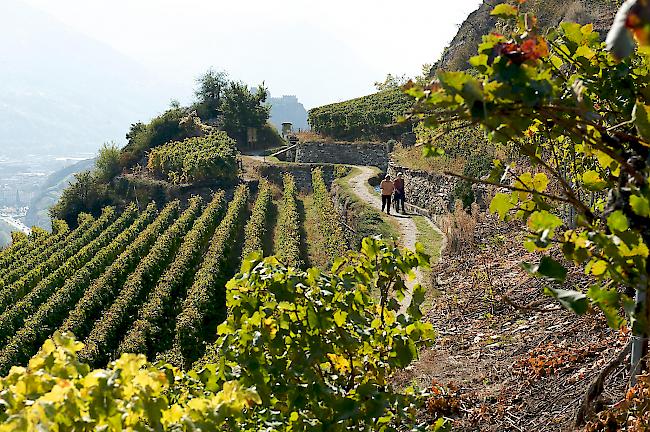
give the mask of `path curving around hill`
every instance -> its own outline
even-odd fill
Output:
[[[368,181],[378,173],[374,168],[366,166],[354,166],[360,172],[349,180],[349,184],[353,192],[361,199],[380,211],[382,205],[380,196],[372,190]],[[401,246],[415,251],[419,231],[414,219],[409,215],[396,214],[392,213],[389,217],[393,218],[399,230]],[[404,312],[411,301],[414,287],[416,283],[424,285],[424,274],[419,270],[417,270],[415,280],[406,280],[406,285],[408,289],[405,297],[401,303],[401,312]],[[444,235],[436,225],[429,218],[424,218],[430,226],[431,229],[439,233],[442,239],[441,252],[444,247]]]

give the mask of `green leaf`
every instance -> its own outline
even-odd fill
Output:
[[[528,220],[528,226],[532,231],[537,233],[542,232],[546,230],[552,231],[563,224],[562,220],[557,216],[545,210],[532,213]]]
[[[593,191],[602,191],[608,184],[600,177],[599,173],[593,170],[589,170],[584,173],[582,177],[583,183],[586,189]]]
[[[494,7],[490,14],[493,16],[496,16],[500,18],[509,18],[516,17],[518,13],[517,8],[509,4],[503,3]]]
[[[635,123],[636,128],[640,135],[646,142],[650,142],[650,106],[642,104],[641,102],[637,102],[634,108],[633,113],[633,119]]]
[[[547,287],[544,291],[546,294],[557,299],[563,307],[572,311],[579,315],[582,315],[586,313],[588,309],[588,300],[586,295],[580,292],[571,290],[556,289]]]
[[[396,339],[394,343],[394,348],[397,360],[398,367],[406,367],[416,358],[417,354],[417,349],[415,345],[411,339],[408,339],[406,343],[401,339]]]
[[[500,219],[504,219],[508,212],[516,206],[511,202],[511,195],[503,193],[497,193],[492,200],[490,206],[490,212],[499,214]]]
[[[597,260],[588,268],[594,276],[601,276],[607,271],[608,265],[607,261],[601,260]]]
[[[484,69],[488,66],[488,62],[489,58],[487,54],[482,54],[471,57],[469,62],[473,67],[477,68],[481,68],[481,70],[486,70]]]
[[[336,311],[334,314],[334,320],[336,324],[338,327],[342,327],[345,323],[348,315],[348,313],[343,311]]]
[[[444,149],[431,145],[426,145],[424,146],[423,147],[423,156],[426,157],[439,157],[444,155],[445,153]]]
[[[621,210],[617,210],[610,215],[607,219],[607,224],[612,232],[622,232],[628,230],[629,226],[627,218]]]
[[[546,278],[553,281],[562,283],[566,280],[567,271],[565,267],[553,259],[548,256],[543,256],[540,261],[537,271],[537,273]]]
[[[621,305],[621,301],[620,294],[614,289],[603,289],[596,285],[589,288],[587,295],[603,312],[610,327],[615,329],[619,329],[625,321],[624,318],[619,315],[619,309]]]
[[[642,196],[632,195],[630,198],[630,205],[635,214],[644,217],[650,217],[650,203],[647,198]]]
[[[544,192],[547,188],[549,181],[549,180],[546,174],[542,173],[538,173],[534,176],[533,181],[533,187],[535,191],[540,192]]]

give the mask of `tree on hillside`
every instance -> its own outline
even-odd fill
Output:
[[[100,150],[95,164],[96,166],[96,174],[102,181],[109,181],[120,172],[119,160],[120,154],[120,148],[114,143],[105,143]]]
[[[260,128],[265,125],[270,113],[270,107],[265,103],[268,96],[268,91],[264,84],[260,85],[254,93],[244,82],[233,82],[229,83],[224,91],[222,103],[223,128],[229,135],[240,143],[246,143],[247,139],[247,130],[249,127],[254,128]]]
[[[202,119],[208,119],[215,118],[221,113],[222,103],[222,98],[225,90],[229,84],[227,72],[221,71],[217,72],[210,68],[206,73],[199,77],[196,81],[198,86],[195,91],[195,95],[197,102],[195,108]]]
[[[378,91],[393,90],[398,89],[409,81],[409,78],[405,75],[394,75],[389,73],[383,82],[375,82],[374,85],[377,90]]]
[[[139,122],[132,125],[126,136],[128,141],[127,145],[123,148],[120,158],[120,166],[123,168],[128,168],[138,163],[149,149],[159,146],[171,141],[178,141],[187,138],[187,132],[182,125],[182,121],[187,115],[187,109],[182,107],[169,109],[161,115],[153,119],[147,125]]]
[[[90,171],[86,171],[74,175],[75,179],[68,188],[64,190],[62,195],[58,202],[50,210],[50,215],[52,219],[59,219],[64,221],[71,227],[76,227],[79,213],[88,213],[96,216],[100,214],[103,208],[110,203],[106,184],[99,182],[96,176]]]

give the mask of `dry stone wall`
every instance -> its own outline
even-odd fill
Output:
[[[393,178],[400,172],[404,173],[406,201],[425,210],[431,215],[437,215],[446,213],[453,210],[454,206],[454,192],[459,180],[453,177],[441,174],[435,174],[401,167],[391,163],[388,169],[388,174]]]
[[[386,171],[388,166],[389,154],[392,149],[390,144],[382,143],[337,143],[315,142],[304,142],[297,145],[295,160],[298,163],[320,163],[374,166]]]

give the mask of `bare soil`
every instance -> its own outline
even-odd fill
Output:
[[[433,271],[433,284],[441,294],[434,299],[427,318],[437,329],[438,337],[434,346],[422,352],[420,360],[396,378],[396,386],[414,384],[432,389],[438,394],[430,399],[426,417],[433,418],[443,415],[454,419],[453,431],[575,431],[574,418],[588,386],[601,370],[627,343],[628,335],[609,329],[603,316],[594,312],[581,317],[561,308],[555,300],[543,295],[543,282],[530,277],[520,266],[521,261],[533,261],[540,257],[527,253],[522,246],[523,229],[516,225],[507,225],[483,215],[475,230],[475,242],[453,256],[445,255]],[[625,363],[605,382],[605,391],[598,405],[602,406],[616,402],[625,394],[627,370]],[[584,288],[591,282],[580,270],[572,269],[564,289]]]

